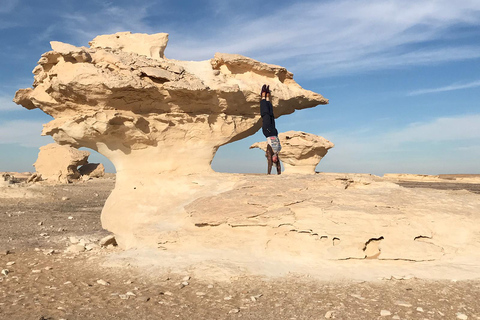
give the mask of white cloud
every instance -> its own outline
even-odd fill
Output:
[[[75,45],[85,45],[95,37],[102,34],[112,34],[117,32],[128,31],[146,33],[154,33],[159,32],[144,21],[149,15],[149,9],[153,3],[145,5],[124,6],[122,7],[116,6],[111,3],[105,3],[103,9],[98,11],[85,13],[83,12],[72,12],[61,16],[63,23],[64,31],[71,34],[74,38]],[[46,32],[48,34],[48,28]]]
[[[0,14],[7,14],[12,12],[18,4],[19,0],[2,0],[2,2],[0,6]]]
[[[458,90],[480,87],[480,80],[478,81],[474,81],[469,83],[459,84],[453,84],[446,86],[437,88],[423,89],[413,91],[408,94],[408,95],[412,96],[425,94],[434,93],[435,93]]]
[[[17,105],[11,100],[14,98],[7,95],[0,95],[0,113],[3,111],[9,111],[18,110],[22,107]]]
[[[215,51],[245,54],[263,61],[285,65],[297,72],[307,73],[311,76],[323,76],[411,65],[417,65],[476,58],[480,58],[480,46],[453,46],[450,40],[458,35],[452,30],[459,26],[479,27],[480,23],[480,1],[466,1],[454,2],[446,0],[432,1],[383,0],[363,1],[344,0],[296,3],[288,7],[271,10],[256,18],[242,18],[237,14],[230,24],[214,30],[206,36],[196,34],[193,30],[191,38],[167,49],[167,56],[177,59],[209,59]],[[444,45],[419,50],[416,45],[435,41],[445,41]]]
[[[39,147],[53,142],[53,139],[50,137],[41,136],[42,126],[42,122],[37,121],[21,120],[13,120],[6,122],[0,123],[0,144],[17,144],[21,146],[28,147]]]
[[[429,122],[421,123],[414,123],[403,129],[396,132],[391,133],[386,136],[387,140],[393,143],[418,142],[446,142],[458,140],[480,139],[480,114],[474,114],[472,115],[465,115],[454,117],[444,117],[435,119]]]
[[[395,172],[432,174],[464,172],[469,173],[480,173],[478,165],[478,158],[480,154],[480,114],[472,114],[453,117],[443,117],[420,123],[413,123],[407,126],[394,130],[388,131],[383,128],[360,128],[348,132],[342,131],[326,132],[321,134],[336,145],[322,161],[319,167],[320,170],[341,172],[363,172],[381,175]]]

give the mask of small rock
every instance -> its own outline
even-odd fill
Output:
[[[60,199],[63,201],[65,201],[70,199],[71,198],[65,196]]]
[[[252,296],[250,297],[251,301],[255,302],[262,296],[264,295],[262,294],[257,294],[259,295]]]
[[[70,243],[75,244],[77,244],[79,241],[77,237],[72,236],[70,237],[69,238]]]
[[[130,291],[126,293],[126,295],[131,296],[137,296],[132,292]]]
[[[129,296],[127,295],[121,294],[119,295],[120,299],[125,300],[129,299]]]
[[[167,291],[165,293],[164,291],[164,295],[172,296],[173,294],[171,292]]]
[[[333,318],[334,312],[335,311],[327,311],[324,317],[327,319],[329,319]]]
[[[184,286],[188,286],[190,284],[186,281],[183,281],[181,284]]]
[[[402,301],[399,301],[395,302],[396,305],[406,307],[412,307],[412,305],[408,303]]]
[[[80,253],[85,251],[85,247],[83,245],[77,244],[76,244],[69,246],[65,251],[65,252],[70,253]]]
[[[55,253],[55,250],[51,249],[47,250],[46,249],[43,253],[46,255],[51,255]]]
[[[185,276],[182,280],[182,281],[186,281],[190,280],[190,276]]]
[[[38,223],[39,226],[42,226],[43,224],[42,220],[41,222]]]
[[[110,245],[112,245],[116,246],[117,244],[116,240],[114,235],[110,235],[103,238],[99,241],[99,245],[102,247],[106,247]]]
[[[41,273],[41,270],[35,270],[37,269],[33,270],[32,269],[32,273]]]
[[[11,262],[7,262],[6,265],[7,266],[11,266],[15,264],[15,262],[13,261],[9,261]]]
[[[9,254],[11,252],[8,250],[0,250],[0,256],[5,256]]]
[[[196,295],[199,296],[203,296],[206,294],[203,292],[196,292]]]
[[[209,289],[211,289],[215,286],[211,285],[208,285],[207,288]]]
[[[69,220],[73,220],[73,217],[71,216],[68,217]]]
[[[401,319],[400,316],[396,315],[395,315],[391,318],[395,320],[400,320]]]
[[[233,298],[230,296],[226,296],[228,297],[224,297],[224,300],[230,300]]]
[[[228,313],[231,314],[235,314],[240,312],[240,310],[235,308],[235,309],[230,310]]]
[[[380,314],[382,317],[385,316],[390,316],[391,314],[391,312],[387,310],[381,310]]]
[[[468,318],[468,316],[462,313],[458,312],[457,314],[456,312],[456,318],[462,320],[467,320]]]
[[[98,248],[100,247],[96,244],[92,243],[85,245],[85,250],[88,251],[90,251]]]
[[[110,284],[106,281],[102,279],[100,279],[98,280],[97,281],[98,284],[106,286]]]
[[[415,309],[419,312],[424,312],[423,308],[422,307],[418,307]]]
[[[8,269],[2,269],[1,274],[5,275],[6,277],[8,275],[9,271]]]
[[[44,269],[48,271],[54,269],[52,267],[48,266],[44,268]]]

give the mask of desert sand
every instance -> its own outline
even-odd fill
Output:
[[[192,239],[182,244],[166,241],[153,248],[123,250],[116,246],[100,247],[99,240],[110,234],[99,224],[102,206],[115,184],[115,176],[62,185],[14,183],[0,188],[0,265],[5,274],[0,275],[0,319],[260,319],[478,319],[480,315],[480,266],[478,256],[478,217],[480,201],[480,183],[473,183],[477,177],[469,177],[470,182],[430,177],[433,181],[398,180],[367,175],[318,173],[314,175],[268,176],[264,175],[220,174],[238,181],[230,190],[185,205],[185,219],[191,223],[191,228],[207,234],[219,227],[235,236],[237,228],[243,229],[244,236],[254,235],[260,239],[249,239],[243,247],[230,250],[214,250],[221,245],[210,238],[208,248]],[[294,221],[288,229],[278,230],[282,238],[271,237],[278,245],[269,245],[272,251],[251,247],[252,243],[263,240],[269,235],[256,229],[268,229],[273,220],[258,215],[253,208],[248,215],[241,215],[233,208],[269,206],[269,215],[279,214],[279,219],[288,220],[287,208],[299,215],[311,201],[317,204],[321,221],[344,227],[333,236],[322,232],[320,225],[296,226]],[[409,222],[409,228],[402,225],[403,218],[397,212],[406,213],[413,212],[432,232],[390,253],[390,246],[383,246],[389,235],[390,225],[396,225],[400,234],[424,229]],[[351,243],[348,237],[351,228],[361,229],[358,223],[360,211],[368,215],[373,233],[363,230],[369,236],[385,237],[361,256],[349,244],[342,250],[332,250],[344,242]],[[300,242],[306,247],[317,246],[316,257],[303,254],[312,250],[298,250]],[[415,251],[415,242],[420,240],[427,250]],[[443,233],[439,219],[451,227]],[[229,214],[213,218],[212,210]],[[341,212],[347,208],[351,214],[342,219]],[[443,245],[439,253],[428,248]],[[203,211],[208,209],[210,219],[203,218]],[[261,194],[275,195],[271,201]]]

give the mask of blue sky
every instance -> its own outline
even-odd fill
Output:
[[[84,47],[97,35],[126,31],[142,33],[169,32],[169,43],[165,52],[167,58],[186,60],[204,60],[212,58],[215,52],[237,53],[265,62],[280,65],[294,73],[294,78],[302,87],[320,93],[330,100],[330,104],[280,117],[277,121],[278,131],[299,130],[323,136],[336,144],[319,165],[316,171],[370,173],[380,175],[399,172],[428,174],[451,173],[480,173],[480,0],[405,0],[255,1],[247,0],[151,1],[45,1],[1,0],[0,15],[0,171],[32,171],[39,147],[54,141],[49,137],[40,137],[42,125],[52,119],[38,110],[29,111],[11,102],[16,89],[30,87],[33,82],[32,71],[42,53],[50,50],[49,40],[60,41]],[[250,144],[265,139],[259,131],[253,136],[220,148],[211,166],[218,171],[260,173],[265,171],[266,161],[260,149],[248,150]],[[93,154],[90,162],[103,161],[111,172],[114,168],[104,157]]]

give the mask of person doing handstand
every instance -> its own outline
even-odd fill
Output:
[[[266,156],[268,165],[267,171],[270,175],[272,168],[274,162],[276,165],[277,174],[281,174],[281,169],[280,160],[278,154],[280,152],[281,148],[280,142],[278,138],[278,132],[275,126],[275,120],[273,112],[273,107],[271,101],[270,103],[271,94],[269,86],[263,85],[261,92],[260,112],[262,119],[262,131],[265,136],[267,140]]]

